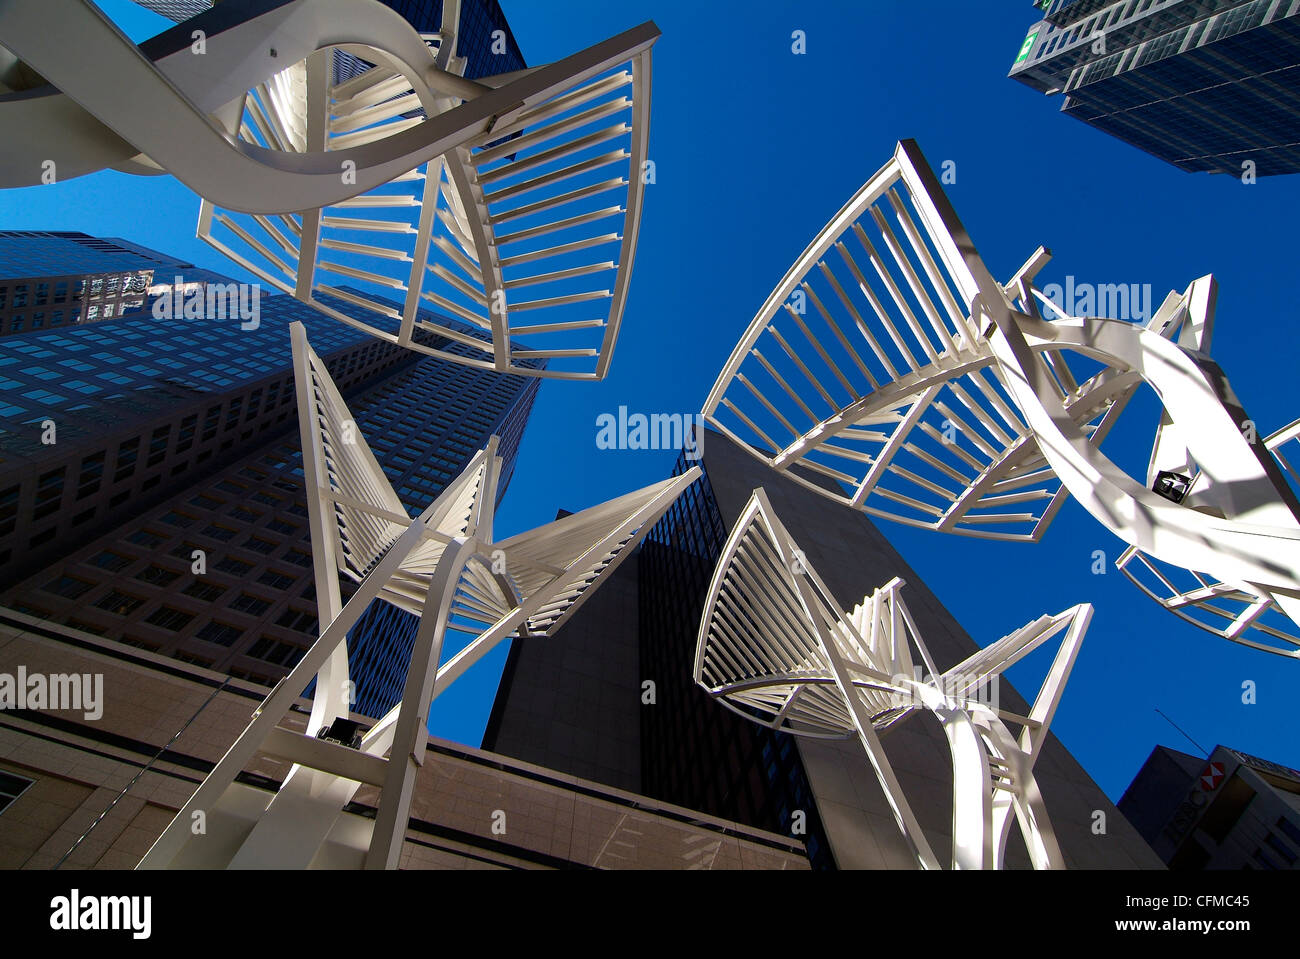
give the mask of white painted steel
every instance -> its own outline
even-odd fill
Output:
[[[111,166],[136,172],[171,172],[202,197],[197,235],[262,281],[376,337],[455,362],[531,376],[602,380],[608,370],[624,312],[637,241],[647,175],[651,48],[660,32],[649,22],[552,64],[478,81],[464,80],[453,28],[424,39],[397,13],[375,0],[296,0],[262,13],[214,8],[184,26],[210,29],[202,56],[174,37],[139,49],[87,0],[0,5],[0,42],[51,82],[46,88],[0,96],[0,121],[19,124],[31,135],[0,150],[0,186],[37,184],[51,158],[63,179]],[[330,50],[342,49],[377,65],[340,85],[331,82]],[[486,345],[418,311],[422,306],[492,333]],[[466,357],[440,348],[441,336],[481,349],[482,356]],[[364,311],[360,319],[327,299],[330,295]],[[541,357],[551,361],[543,371],[529,361]]]
[[[1038,541],[1069,494],[1133,549],[1122,561],[1126,573],[1158,562],[1196,573],[1197,584],[1182,590],[1165,581],[1144,588],[1174,612],[1207,611],[1209,597],[1237,604],[1219,635],[1271,651],[1295,656],[1295,623],[1300,620],[1300,501],[1273,449],[1248,438],[1255,428],[1208,354],[1217,293],[1211,276],[1169,296],[1147,324],[1105,318],[1043,317],[1032,281],[1051,256],[1040,247],[1005,285],[994,281],[915,142],[902,141],[891,159],[817,235],[760,309],[723,368],[703,407],[704,418],[769,465],[832,500],[905,524],[981,538]],[[1129,400],[1141,386],[1151,386],[1165,406],[1145,483],[1127,476],[1099,448]],[[1185,501],[1176,503],[1151,490],[1162,470],[1195,480]]]
[[[1091,606],[1081,604],[1055,616],[1043,616],[942,672],[937,668],[900,594],[904,583],[896,578],[867,597],[849,614],[844,612],[777,516],[761,487],[753,495],[731,532],[710,585],[700,626],[694,670],[695,681],[730,710],[763,725],[798,735],[827,738],[856,735],[865,750],[901,832],[921,869],[939,868],[939,860],[920,827],[881,742],[881,734],[923,709],[943,724],[953,764],[953,868],[1000,868],[1013,815],[1035,868],[1064,868],[1064,862],[1032,772],[1092,614]],[[1027,717],[1000,710],[992,694],[1004,670],[1058,635],[1062,643]],[[1020,726],[1019,736],[1010,733],[1008,722]]]

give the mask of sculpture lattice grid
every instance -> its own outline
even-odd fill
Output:
[[[41,11],[0,9],[0,35],[14,52],[52,81],[33,96],[0,105],[0,115],[30,131],[33,146],[0,153],[0,184],[38,183],[42,159],[57,155],[61,179],[111,166],[136,173],[171,172],[201,196],[198,236],[264,282],[376,337],[455,362],[529,376],[600,380],[608,371],[626,303],[646,182],[652,46],[660,32],[649,22],[552,64],[472,81],[460,77],[454,31],[422,37],[391,9],[373,0],[293,0],[268,11],[216,7],[138,48],[84,0],[48,0]],[[338,50],[378,65],[357,76],[333,83],[332,57]],[[431,307],[492,334],[486,344],[418,312]],[[315,298],[326,293],[366,310],[367,320],[346,315]],[[443,336],[482,352],[468,358],[436,347]],[[206,31],[201,58],[189,46],[195,30]],[[47,21],[58,17],[67,28],[51,32]],[[78,63],[98,64],[91,77]]]
[[[1051,257],[1040,247],[1005,285],[993,279],[914,141],[902,141],[891,161],[869,180],[813,240],[760,309],[723,368],[704,406],[704,418],[774,468],[819,493],[868,513],[905,524],[983,538],[1037,542],[1070,494],[1117,535],[1155,561],[1202,571],[1202,580],[1232,584],[1248,604],[1300,620],[1300,502],[1268,450],[1241,435],[1248,419],[1207,354],[1216,294],[1211,276],[1169,295],[1146,326],[1119,320],[1042,315],[1033,279]],[[1151,386],[1165,406],[1146,482],[1133,480],[1101,451],[1101,444],[1134,394],[1142,386]],[[1174,503],[1152,490],[1163,470],[1201,477],[1184,502]],[[1240,640],[1242,631],[1266,625],[1253,609],[1221,636]],[[1259,647],[1294,655],[1288,640]]]
[[[291,325],[321,635],[289,674],[264,701],[241,736],[211,772],[141,862],[141,868],[395,868],[402,849],[416,774],[424,758],[429,703],[504,638],[551,636],[599,586],[700,473],[699,468],[506,539],[495,540],[492,523],[500,470],[495,437],[429,507],[410,518],[366,443],[319,357],[309,347],[302,324]],[[420,616],[401,702],[348,746],[329,736],[336,720],[352,720],[346,635],[376,597]],[[270,795],[234,781],[259,752],[294,764],[277,792]],[[279,725],[313,676],[316,689],[304,734]],[[374,820],[342,814],[363,785],[381,789]],[[448,630],[469,636],[468,644],[439,667]],[[359,583],[346,605],[341,604],[340,573]],[[205,815],[206,832],[193,836],[190,827],[195,812]]]
[[[502,124],[374,190],[307,214],[252,215],[219,209],[205,199],[201,207],[198,237],[270,284],[349,324],[359,321],[316,301],[315,294],[332,294],[368,311],[370,331],[421,352],[452,358],[426,342],[434,335],[450,337],[481,352],[469,364],[530,375],[601,379],[606,373],[621,320],[635,248],[645,181],[650,53],[638,40],[639,52],[621,51],[572,76],[563,91],[527,105],[512,123]],[[305,117],[321,114],[326,150],[338,150],[382,140],[460,104],[413,84],[395,67],[381,65],[338,85],[328,81],[328,60],[297,63],[248,93],[239,136],[273,150],[305,151]],[[487,344],[416,313],[427,305],[492,334]],[[315,97],[308,79],[309,66],[326,74]],[[520,361],[546,357],[550,369],[542,372]],[[327,282],[326,273],[355,288],[351,293]]]
[[[916,167],[925,162],[913,144],[904,142],[891,162],[867,182],[804,252],[760,310],[725,366],[703,409],[709,422],[800,482],[847,505],[906,524],[994,539],[1038,540],[1066,497],[1003,385],[993,356],[968,314],[972,285],[942,245],[933,224],[937,218]],[[1102,372],[1075,385],[1069,409],[1085,428],[1101,437],[1136,387],[1131,378],[1120,382]]]
[[[902,580],[895,579],[845,614],[772,509],[763,489],[756,490],[723,549],[704,607],[695,662],[695,681],[730,709],[755,722],[798,735],[826,738],[859,737],[901,831],[922,869],[940,865],[890,765],[878,735],[924,708],[943,724],[953,759],[953,868],[1001,868],[1013,814],[1036,868],[1062,868],[1064,863],[1032,772],[1093,610],[1085,605],[1038,619],[943,672],[937,668],[901,596]],[[996,685],[1005,669],[1062,633],[1061,646],[1028,716],[1017,716],[997,708]],[[1022,726],[1019,738],[1010,734],[1006,720]]]

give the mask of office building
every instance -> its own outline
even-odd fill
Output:
[[[172,290],[177,275],[185,274],[191,284],[202,286],[213,274],[121,238],[97,238],[80,232],[52,231],[0,231],[0,337],[109,320],[135,313],[144,308],[150,296]]]
[[[1220,745],[1205,759],[1162,746],[1155,747],[1117,805],[1170,869],[1181,871],[1257,869],[1275,870],[1300,868],[1300,771]]]
[[[0,710],[0,869],[132,869],[246,726],[267,691],[257,685],[142,650],[125,650],[106,639],[0,609],[0,674],[14,675],[23,666],[59,673],[102,676],[101,716],[88,721],[83,710]],[[807,869],[801,846],[784,837],[476,749],[431,738],[417,777],[400,862],[402,869]],[[287,774],[290,764],[259,753],[237,780],[265,792],[268,800]],[[343,821],[362,827],[376,812],[378,788],[365,785],[343,811]],[[301,699],[282,725],[295,731],[304,728],[311,703]]]
[[[348,389],[414,361],[409,352],[320,315],[289,297],[262,298],[257,326],[246,330],[239,316],[220,319],[159,320],[146,311],[109,323],[89,324],[0,339],[0,573],[10,584],[47,567],[74,543],[84,543],[128,521],[144,509],[211,475],[213,466],[244,455],[294,426],[294,395],[287,327],[294,318],[304,321],[321,354],[336,364],[341,388]]]
[[[1062,111],[1186,171],[1261,176],[1300,172],[1300,2],[1291,0],[1040,0],[1043,19],[1030,28],[1008,75],[1043,93],[1064,96]]]
[[[753,490],[761,485],[841,604],[848,609],[895,576],[903,577],[909,607],[941,670],[971,655],[976,645],[867,518],[771,470],[722,434],[705,431],[702,463],[707,476],[688,491],[649,535],[633,566],[629,560],[614,579],[558,633],[553,644],[513,643],[482,748],[796,838],[816,868],[915,868],[859,742],[800,739],[773,733],[728,712],[692,682],[692,668],[703,601],[722,545]],[[1160,862],[1061,743],[1050,735],[1035,771],[1067,864],[1076,868],[1159,868]],[[949,747],[937,725],[921,716],[885,736],[884,746],[927,836],[940,852],[951,844],[951,773]],[[1028,707],[1005,681],[999,687],[1001,707],[1023,714]],[[1006,859],[1012,868],[1028,865],[1023,847],[1012,841]],[[1043,611],[1033,609],[1006,626],[1008,632]],[[1097,812],[1104,812],[1105,833],[1094,832]]]
[[[27,425],[30,453],[48,452],[45,462],[14,462],[8,474],[11,507],[31,490],[33,511],[12,507],[14,545],[44,537],[35,548],[42,560],[11,558],[8,568],[33,572],[0,594],[0,604],[85,631],[269,685],[290,669],[319,633],[286,323],[302,319],[402,501],[415,510],[432,500],[494,433],[501,437],[502,491],[509,480],[538,382],[414,354],[328,320],[288,296],[265,297],[259,329],[245,332],[195,320],[163,337],[148,334],[162,320],[127,321],[96,333],[97,355],[61,341],[92,329],[16,342],[13,355],[32,364],[11,375],[29,378],[70,363],[100,364],[48,389],[80,399],[79,390],[95,386],[100,405],[79,410],[77,416],[104,416],[105,379],[137,377],[120,387],[120,407],[165,416],[162,425],[127,416],[108,437],[64,419],[55,400],[46,399],[59,426],[58,443],[40,445],[38,424]],[[416,618],[377,602],[354,631],[350,650],[357,672],[358,709],[381,715],[401,695],[399,663],[414,637]],[[159,377],[203,395],[186,403],[169,391],[150,396]],[[157,400],[155,411],[135,398],[138,392]],[[449,341],[439,345],[453,353],[472,349]],[[31,524],[50,524],[29,537]]]

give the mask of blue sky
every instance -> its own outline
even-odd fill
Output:
[[[1293,224],[1300,198],[1300,177],[1265,179],[1249,187],[1234,179],[1185,174],[1057,112],[1060,105],[1005,77],[1035,14],[1028,1],[996,4],[894,0],[687,2],[676,0],[500,0],[529,64],[547,63],[650,18],[664,31],[656,46],[650,152],[658,176],[648,189],[636,270],[611,375],[602,383],[544,383],[521,452],[520,465],[497,522],[502,536],[550,520],[558,507],[579,509],[666,476],[672,453],[596,449],[596,417],[624,406],[644,412],[696,412],[744,327],[808,241],[907,136],[917,139],[935,169],[951,159],[957,176],[947,192],[995,275],[1008,277],[1040,243],[1055,255],[1039,282],[1152,283],[1156,300],[1210,271],[1221,283],[1214,353],[1264,434],[1295,418],[1296,318],[1289,287],[1295,273]],[[1207,749],[1221,743],[1300,768],[1289,707],[1300,664],[1233,646],[1164,614],[1117,573],[1091,574],[1093,550],[1117,557],[1121,544],[1071,502],[1038,546],[974,541],[880,522],[881,529],[977,641],[986,644],[1039,615],[1090,600],[1098,609],[1053,729],[1112,798],[1118,797],[1155,744],[1195,751],[1154,709],[1162,709]],[[104,173],[47,187],[0,193],[0,229],[66,229],[121,236],[228,273],[226,261],[193,237],[198,199],[175,180]],[[458,683],[434,706],[433,732],[477,746],[499,675],[504,648]],[[166,23],[121,0],[100,3],[137,40],[158,32]],[[1120,436],[1133,467],[1146,461],[1152,410],[1133,406],[1133,437]],[[793,30],[807,34],[807,54],[791,53]],[[1242,704],[1242,682],[1257,686],[1257,703]],[[1035,677],[1013,672],[1012,679],[1028,692]]]

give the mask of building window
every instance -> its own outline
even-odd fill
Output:
[[[12,532],[15,527],[20,487],[16,485],[0,492],[0,535],[6,535]]]
[[[58,510],[62,496],[63,488],[63,477],[67,467],[62,467],[41,475],[38,481],[35,498],[34,519],[40,519]]]
[[[145,600],[114,590],[93,604],[98,608],[119,616],[125,616],[129,615],[141,606]]]
[[[274,685],[273,681],[268,677],[259,674],[236,668],[231,668],[228,671],[231,676],[237,678],[256,684],[269,687]]]
[[[52,526],[41,532],[33,536],[29,540],[29,548],[34,549],[43,545],[53,539],[57,528]]]
[[[93,583],[71,576],[63,575],[41,587],[43,590],[65,598],[74,599],[79,597],[92,588]]]
[[[178,579],[180,574],[164,567],[154,564],[141,571],[134,578],[139,581],[153,585],[164,587]]]
[[[1268,855],[1264,853],[1262,849],[1257,848],[1252,857],[1265,868],[1275,870],[1279,868]]]
[[[279,590],[284,590],[294,583],[295,577],[281,573],[277,571],[268,569],[258,577],[258,582]]]
[[[36,781],[0,769],[0,814],[6,809],[30,787]]]
[[[268,637],[262,636],[249,649],[247,655],[278,665],[293,667],[306,651],[289,643],[275,641]]]
[[[236,576],[245,576],[254,566],[232,557],[224,557],[215,564],[216,569],[230,574]]]
[[[225,588],[213,583],[196,580],[182,590],[183,594],[205,601],[214,601],[224,594]]]
[[[149,548],[155,548],[164,541],[164,537],[147,530],[138,530],[127,536],[127,541],[133,544],[143,546]]]
[[[120,481],[130,476],[134,471],[138,457],[140,438],[136,437],[120,443],[117,454],[114,481]]]
[[[106,549],[87,560],[88,564],[112,572],[118,571],[134,562],[131,558]]]
[[[277,620],[277,625],[289,629],[306,633],[314,633],[317,628],[317,617],[314,612],[298,610],[291,608],[285,611]]]
[[[206,658],[200,657],[186,651],[182,650],[175,653],[175,659],[204,668],[210,668],[214,661]]]
[[[262,614],[271,606],[271,602],[243,592],[239,597],[230,604],[230,608],[257,616]]]
[[[77,499],[81,500],[95,493],[100,487],[105,463],[106,453],[102,451],[82,460],[78,486]]]
[[[1267,836],[1265,842],[1276,852],[1285,859],[1288,865],[1294,865],[1297,859],[1297,854],[1278,837],[1270,832]]]
[[[189,613],[166,606],[162,606],[145,618],[145,622],[173,632],[178,632],[187,625],[196,617]]]
[[[196,429],[197,419],[197,414],[193,414],[183,419],[178,436],[176,450],[178,453],[186,451],[193,445],[193,440]]]
[[[226,647],[230,646],[241,636],[243,631],[237,627],[216,621],[211,621],[203,626],[197,633],[198,638]]]

